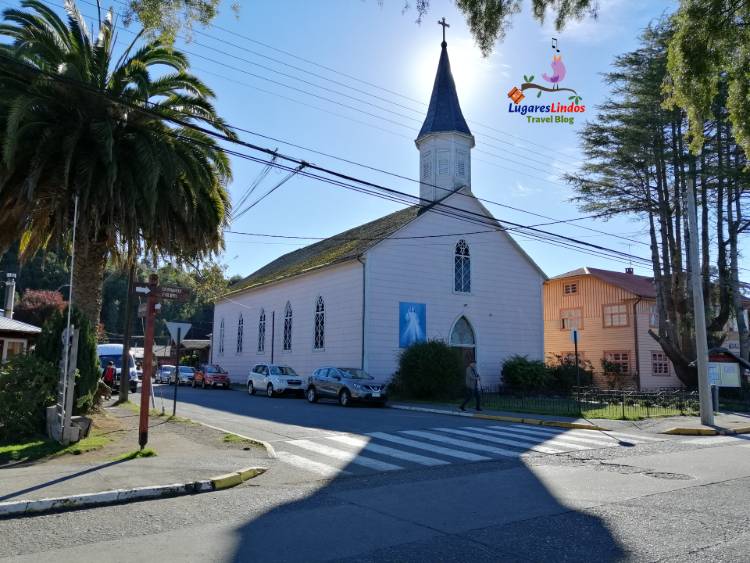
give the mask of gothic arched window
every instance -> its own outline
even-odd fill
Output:
[[[224,341],[225,325],[224,320],[222,317],[220,324],[219,336],[219,340],[218,351],[220,355],[223,355],[224,351]]]
[[[471,292],[471,268],[469,248],[465,240],[461,239],[456,245],[454,259],[454,291],[467,293]]]
[[[265,338],[266,322],[266,318],[264,310],[261,310],[259,317],[258,326],[258,330],[257,353],[263,353],[265,348]]]
[[[316,303],[314,322],[314,349],[323,349],[325,340],[325,305],[322,296],[319,296]]]
[[[236,353],[241,354],[243,350],[243,344],[244,322],[243,317],[241,313],[240,313],[238,321],[237,330],[237,334]]]
[[[291,304],[287,302],[285,310],[284,324],[283,331],[283,350],[287,351],[291,351],[292,347],[292,322],[293,316]]]

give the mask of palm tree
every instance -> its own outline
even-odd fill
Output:
[[[73,0],[66,0],[67,24],[41,1],[23,0],[21,8],[4,10],[0,35],[12,40],[0,49],[0,251],[19,238],[25,257],[56,243],[70,244],[74,198],[78,196],[79,212],[73,299],[93,324],[98,324],[102,301],[102,281],[107,258],[141,254],[193,259],[202,258],[221,249],[230,206],[225,184],[232,177],[228,159],[212,137],[185,125],[200,125],[233,136],[212,105],[213,92],[189,71],[186,56],[155,41],[140,44],[138,36],[118,59],[114,59],[115,33],[111,9],[103,19],[100,11],[98,36],[93,38]],[[160,117],[178,118],[184,123],[176,125]]]

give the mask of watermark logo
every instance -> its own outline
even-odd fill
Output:
[[[567,75],[567,69],[557,44],[557,39],[552,37],[552,48],[554,52],[550,66],[552,71],[542,73],[541,78],[546,84],[534,82],[535,75],[523,75],[523,82],[520,87],[514,87],[506,94],[511,101],[508,106],[508,111],[526,117],[528,123],[550,124],[561,123],[572,125],[574,121],[574,114],[585,113],[585,107],[582,103],[583,99],[575,89],[561,86]],[[529,96],[530,91],[536,91],[536,98],[540,98],[545,93],[545,97],[554,96],[558,99],[546,104],[540,104],[520,103]],[[561,95],[568,97],[563,103],[558,100]]]

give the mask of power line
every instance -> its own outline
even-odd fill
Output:
[[[131,99],[113,99],[105,93],[86,85],[37,68],[0,53],[1,57],[18,66],[24,67],[36,74],[40,74],[62,83],[89,90],[97,95],[119,104],[127,105],[135,110],[227,142],[245,147],[269,156],[276,156],[281,159],[319,171],[335,178],[324,177],[299,169],[299,174],[344,187],[352,188],[356,191],[375,190],[382,192],[380,196],[393,200],[404,198],[419,202],[420,207],[443,213],[450,212],[459,219],[477,221],[476,216],[487,225],[498,226],[498,230],[511,230],[499,226],[496,220],[482,213],[473,212],[449,205],[441,201],[431,202],[391,188],[345,174],[286,155],[273,150],[240,140],[219,132],[213,131],[171,115],[165,115],[147,106],[154,106],[147,100],[140,100],[146,107],[135,104]],[[537,228],[508,221],[503,222],[523,231],[526,236],[533,236],[551,243],[561,245],[577,245],[590,251],[608,253],[613,256],[650,263],[649,260],[620,251],[542,230]],[[268,161],[223,148],[225,152],[267,164]],[[293,171],[292,167],[275,163],[275,167]],[[184,138],[190,142],[201,143],[195,138]],[[189,115],[190,120],[196,118],[201,120],[200,116]],[[346,182],[353,182],[358,185],[354,186]]]

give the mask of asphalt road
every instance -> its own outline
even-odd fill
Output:
[[[0,522],[0,557],[21,561],[302,561],[747,561],[750,550],[750,441],[742,438],[661,438],[635,432],[616,435],[578,431],[569,432],[386,409],[307,404],[304,400],[251,397],[239,391],[180,389],[177,414],[272,442],[280,457],[269,461],[269,472],[239,488],[217,493]]]

